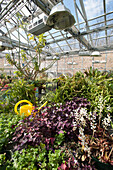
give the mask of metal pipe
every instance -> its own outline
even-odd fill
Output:
[[[79,12],[84,20],[85,21],[84,15],[82,13],[77,4],[76,5],[76,6]]]
[[[78,30],[80,30],[80,28],[78,16],[76,3],[76,0],[74,0],[75,12],[77,22]]]
[[[92,48],[91,44],[87,41],[87,39],[82,36],[79,36],[79,32],[78,29],[74,26],[72,26],[71,29],[67,29],[70,34],[74,37],[76,37],[77,40],[81,43],[88,49],[91,50],[89,49],[93,49]]]
[[[89,30],[89,25],[87,19],[86,13],[84,5],[83,0],[79,0],[82,10],[85,20],[86,26],[86,30],[89,31],[90,29]],[[91,35],[89,35],[88,38],[90,39],[91,43],[92,46],[93,44],[93,43]]]
[[[106,30],[109,29],[113,28],[113,24],[109,24],[111,25],[108,25],[101,27],[96,28],[88,31],[84,31],[80,33],[81,34],[77,36],[81,36],[89,34],[96,32],[103,31],[106,29]]]
[[[51,10],[51,9],[46,6],[46,4],[45,4],[40,0],[32,0],[38,7],[42,9],[42,11],[49,15],[49,14]]]
[[[26,2],[23,4],[22,5],[19,9],[19,6],[16,11],[8,18],[6,19],[8,20],[12,18],[16,13],[22,9],[27,2]],[[0,26],[1,28],[1,24]],[[3,24],[2,23],[2,25],[3,25]]]
[[[88,22],[93,20],[106,16],[104,15],[109,15],[113,13],[113,11],[110,12],[105,14],[103,14],[101,15],[88,20],[87,19]],[[80,25],[85,23],[85,21],[82,22],[78,24],[80,24]],[[77,25],[76,23],[75,26]]]
[[[8,5],[7,3],[7,5],[2,11],[0,14],[1,17],[3,13],[8,7],[12,2],[11,0]],[[1,3],[2,3],[2,2],[1,1]]]
[[[104,12],[105,15],[106,13],[106,5],[105,0],[103,0]],[[107,32],[107,30],[105,30],[106,40],[106,44],[108,45]],[[107,25],[106,22],[106,15],[104,16],[105,26]]]
[[[89,26],[91,27],[101,24],[105,23],[105,21],[103,21],[96,23]],[[106,20],[106,22],[112,21],[113,19],[112,17],[112,19]],[[81,30],[83,29],[85,28],[81,28]]]
[[[15,0],[17,1],[13,1],[15,2],[10,6],[8,10],[6,10],[4,14],[2,13],[0,13],[0,21],[10,10],[11,9],[13,8],[13,5],[14,7],[19,0]],[[11,2],[12,2],[12,1],[11,0]]]
[[[106,72],[106,68],[107,58],[107,53],[106,51],[105,59],[106,63],[105,61],[105,70]]]

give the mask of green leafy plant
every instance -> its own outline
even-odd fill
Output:
[[[0,154],[0,166],[1,166],[5,163],[6,159],[6,155],[4,154]]]
[[[8,114],[10,113],[5,114],[7,113],[1,113],[0,116],[0,151],[7,150],[8,150],[8,143],[11,139],[12,138],[12,134],[13,134],[15,130],[18,125],[19,120],[20,120],[24,117],[20,117],[20,116],[13,113],[11,114],[12,113]]]
[[[104,103],[104,108],[102,112],[103,117],[104,116],[107,114],[108,110],[108,105],[110,108],[109,112],[110,110],[111,114],[113,110],[113,80],[112,75],[110,78],[110,75],[106,72],[101,72],[96,69],[97,70],[93,70],[90,68],[89,70],[84,72],[85,73],[78,72],[72,77],[71,78],[67,76],[66,78],[66,76],[62,78],[62,77],[56,80],[57,81],[59,85],[58,88],[55,93],[52,93],[52,95],[51,102],[62,103],[60,102],[64,103],[68,100],[72,100],[73,96],[83,97],[89,99],[87,100],[91,102],[91,108],[93,112],[94,108],[97,108],[98,112],[100,112],[98,109],[98,105],[100,98],[101,94],[102,95],[103,105]]]
[[[12,156],[12,161],[10,167],[11,169],[11,167],[15,169],[22,170],[22,169],[29,170],[37,170],[37,157],[39,156],[37,156],[39,153],[39,149],[37,148],[30,148],[25,150],[24,148],[21,152],[21,153],[18,151],[14,152],[14,154]]]
[[[23,79],[19,79],[21,80],[15,80],[12,82],[13,83],[9,85],[10,88],[2,94],[6,95],[5,96],[5,98],[2,102],[1,100],[2,110],[2,112],[11,112],[11,110],[14,110],[14,107],[17,102],[21,100],[25,100],[24,99],[28,100],[34,104],[35,104],[36,100],[35,96],[35,92],[34,88],[35,88],[34,84],[29,84],[29,82]]]
[[[57,170],[59,166],[60,164],[61,166],[61,164],[64,160],[65,152],[62,152],[61,149],[57,149],[59,150],[55,150],[54,153],[51,151],[49,151],[48,157],[49,161],[48,165],[48,169],[52,169]]]
[[[7,163],[7,167],[10,169],[12,169],[17,170],[15,169],[22,170],[22,169],[29,170],[35,170],[40,169],[38,170],[44,169],[44,170],[48,169],[53,169],[57,170],[60,165],[62,162],[64,158],[65,153],[60,150],[55,150],[55,152],[52,152],[50,149],[49,154],[47,151],[44,144],[40,143],[40,145],[34,148],[30,147],[28,149],[24,149],[20,152],[21,151],[15,151],[10,162],[8,159]],[[2,162],[4,161],[3,159]]]

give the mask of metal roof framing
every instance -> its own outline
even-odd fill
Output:
[[[51,39],[47,38],[46,46],[50,46],[50,51],[54,50],[53,51],[53,53],[56,53],[55,48],[59,48],[59,55],[66,55],[66,53],[71,54],[77,54],[80,49],[76,48],[74,49],[72,48],[72,44],[80,44],[79,43],[83,45],[85,51],[86,50],[100,50],[98,51],[112,50],[113,48],[113,25],[112,23],[113,19],[112,14],[113,16],[113,11],[107,11],[107,5],[106,0],[103,0],[103,11],[102,15],[96,16],[90,19],[88,19],[87,12],[85,8],[84,1],[85,0],[72,0],[73,3],[75,15],[75,19],[77,23],[70,28],[67,29],[63,31],[55,31],[51,30],[46,34],[51,37],[49,38]],[[32,20],[32,17],[44,12],[45,14],[49,15],[50,12],[53,6],[60,2],[64,2],[61,0],[17,0],[13,1],[9,0],[8,1],[2,0],[1,5],[2,5],[2,9],[0,12],[0,33],[4,34],[3,33],[4,31],[3,26],[5,29],[5,21],[9,21],[10,22],[10,26],[8,31],[7,33],[5,30],[4,36],[0,35],[0,41],[8,40],[9,42],[8,37],[9,37],[8,32],[15,37],[17,39],[15,40],[11,39],[12,43],[15,47],[18,47],[18,38],[14,33],[15,31],[18,32],[18,23],[16,23],[15,19],[18,20],[15,16],[16,13],[19,12],[24,16],[22,17],[26,17],[28,21]],[[94,45],[94,42],[101,39],[105,39],[106,44],[103,46],[99,45],[98,47]],[[28,48],[32,49],[32,45],[31,47],[26,43],[20,42],[22,47],[24,48]],[[22,10],[24,6],[28,10],[30,14],[28,17]],[[31,10],[32,8],[33,10],[33,3],[37,8],[37,9],[34,14]],[[62,47],[64,47],[64,46],[68,46],[69,51],[66,52]],[[26,40],[27,40],[25,36],[20,33],[21,36]],[[80,21],[80,15],[83,19],[83,21]],[[95,32],[97,35],[98,33],[97,37],[94,37]],[[55,44],[55,42],[57,46],[52,47],[54,46],[51,44]],[[100,34],[104,31],[105,35]],[[109,15],[112,18],[108,18]],[[49,55],[52,52],[48,52]],[[63,46],[62,43],[65,42]],[[109,42],[110,37],[111,41]],[[111,32],[109,35],[109,31]],[[100,21],[97,20],[100,19]],[[85,24],[85,29],[84,27]]]

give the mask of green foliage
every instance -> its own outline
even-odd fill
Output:
[[[25,62],[23,61],[27,60],[27,56],[25,50],[22,49],[21,51],[22,61]]]
[[[113,103],[112,105],[113,97],[112,85],[113,83],[113,78],[108,76],[108,73],[103,72],[102,74],[100,71],[96,70],[98,69],[92,71],[92,69],[89,70],[90,75],[89,73],[88,75],[88,72],[85,72],[86,76],[85,78],[88,84],[87,92],[87,96],[84,97],[86,97],[90,100],[93,108],[95,107],[98,111],[98,105],[100,104],[100,100],[101,98],[101,103],[103,106],[103,112],[104,116],[109,112],[113,110]],[[109,111],[108,108],[108,107],[110,107]]]
[[[11,83],[13,84],[8,85],[11,87],[8,90],[3,93],[5,96],[5,97],[4,101],[1,101],[0,103],[2,108],[2,112],[11,112],[11,111],[14,107],[17,102],[21,100],[25,100],[24,99],[28,100],[34,104],[35,104],[35,93],[34,88],[35,88],[34,84],[29,84],[29,82],[23,79],[19,79],[21,80],[15,80]],[[5,104],[5,108],[4,106]]]
[[[104,117],[106,115],[108,111],[108,107],[110,107],[109,112],[112,112],[113,108],[113,80],[112,75],[111,73],[111,77],[108,73],[104,72],[103,73],[97,70],[92,70],[91,68],[87,71],[85,71],[85,74],[78,72],[72,77],[71,78],[67,76],[62,78],[62,77],[58,79],[57,80],[59,86],[57,90],[56,88],[56,93],[52,95],[51,102],[61,103],[65,103],[68,100],[72,100],[72,99],[74,96],[87,98],[91,103],[92,110],[94,110],[96,107],[99,113],[98,107],[99,101],[102,96],[103,108],[103,113]]]
[[[65,137],[65,131],[61,132],[63,133],[59,133],[59,135],[56,135],[55,138],[55,145],[62,145],[60,144],[64,141]]]
[[[28,82],[23,79],[22,80],[18,80],[14,82],[11,86],[10,91],[10,97],[17,98],[18,101],[24,99],[30,100],[32,103],[34,101],[33,97],[34,98],[35,91],[34,93],[34,85],[32,84],[28,84]]]
[[[25,76],[21,73],[23,72],[17,71],[14,72],[15,76],[15,77],[19,78],[23,78]]]
[[[23,149],[21,153],[18,151],[14,152],[14,154],[12,156],[12,162],[10,166],[10,168],[21,170],[23,169],[24,170],[37,170],[36,164],[37,162],[37,156],[39,152],[39,149],[37,148],[32,148],[28,149]]]
[[[5,75],[7,74],[3,73],[1,74],[0,75],[0,79],[3,79],[7,76]]]
[[[22,119],[19,115],[11,114],[6,114],[2,113],[0,116],[0,151],[7,150],[13,150],[12,156],[10,160],[6,158],[5,152],[0,155],[0,166],[4,165],[5,169],[17,170],[35,170],[39,169],[48,170],[54,170],[66,168],[70,169],[79,168],[89,168],[90,165],[93,169],[94,164],[91,163],[91,155],[106,162],[112,163],[111,156],[110,156],[109,160],[106,160],[106,150],[109,156],[111,152],[111,145],[112,139],[108,133],[107,134],[106,128],[110,127],[111,122],[109,113],[113,113],[113,78],[110,74],[106,73],[102,73],[97,70],[90,69],[89,71],[85,72],[85,74],[78,72],[71,78],[67,77],[62,77],[57,80],[59,87],[56,91],[56,93],[48,93],[48,98],[47,99],[58,103],[55,104],[51,107],[43,108],[39,114],[25,118],[20,122],[18,121]],[[7,106],[11,106],[13,108],[16,102],[22,99],[26,99],[32,101],[34,93],[34,87],[42,85],[40,81],[26,81],[23,79],[19,81],[15,81],[9,90],[5,93],[7,97],[6,96],[5,102],[9,102]],[[91,109],[95,112],[86,112],[85,108],[87,104],[85,97],[91,104]],[[71,101],[74,96],[76,96],[76,104]],[[104,150],[102,154],[100,151],[101,145]],[[106,141],[107,147],[104,144]],[[18,146],[21,146],[20,151]],[[17,149],[19,151],[13,151]],[[67,102],[65,101],[70,100]]]
[[[0,166],[4,164],[6,160],[6,155],[4,154],[0,154]]]
[[[43,35],[45,34],[41,34],[38,36],[34,36],[34,35],[29,38],[29,40],[34,40],[36,42],[36,46],[33,48],[37,51],[35,52],[40,52],[38,53],[42,52],[42,48],[45,46],[46,38],[45,40],[46,36]],[[38,43],[37,44],[37,42],[38,42]]]
[[[49,169],[47,170],[52,169],[57,170],[57,169],[62,162],[63,162],[65,155],[65,153],[60,150],[61,149],[55,150],[54,154],[50,149],[49,154],[45,148],[45,144],[40,143],[40,145],[34,148],[33,148],[29,146],[28,149],[24,149],[20,152],[21,151],[15,151],[13,155],[12,154],[12,159],[11,161],[7,161],[7,166],[8,168],[16,170],[16,169],[21,170],[35,170],[39,169],[39,170],[43,169],[44,170]]]
[[[48,170],[60,170],[65,168],[70,169],[89,168],[90,166],[93,170],[95,168],[91,161],[91,155],[94,155],[97,159],[99,155],[103,161],[107,162],[105,158],[106,158],[106,145],[107,145],[107,152],[111,153],[111,143],[112,139],[105,129],[100,127],[97,114],[88,113],[85,106],[90,106],[86,99],[75,97],[74,101],[69,101],[64,104],[55,104],[51,107],[46,107],[42,109],[40,113],[35,115],[35,117],[32,115],[26,118],[23,117],[22,121],[18,122],[20,118],[16,115],[14,115],[14,120],[11,115],[1,114],[2,121],[1,125],[2,135],[1,137],[6,138],[6,141],[2,141],[1,150],[5,149],[4,152],[9,149],[13,151],[12,154],[11,159],[6,159],[3,154],[1,157],[1,161],[4,165],[6,170],[8,169],[15,170],[35,170],[39,169]],[[103,120],[102,124],[109,128],[110,124],[110,115],[108,118]],[[103,98],[101,98],[100,103],[98,103],[98,109],[100,109],[99,104],[101,105],[103,104]],[[101,145],[104,150],[102,154],[100,151]],[[109,163],[112,163],[112,157],[109,158]]]
[[[48,158],[49,158],[48,169],[57,170],[59,166],[63,161],[64,159],[65,153],[63,152],[59,149],[57,151],[56,149],[54,153],[51,152],[53,151],[49,151]]]
[[[8,141],[10,141],[12,137],[13,132],[14,134],[15,129],[18,125],[19,120],[20,120],[23,118],[19,116],[20,115],[5,113],[1,113],[0,116],[0,151],[2,151],[6,149],[7,149]]]
[[[73,100],[71,99],[75,96],[81,97],[85,95],[83,94],[87,93],[83,90],[87,87],[87,84],[84,77],[84,74],[80,72],[78,72],[72,77],[65,77],[61,78],[63,77],[57,79],[58,87],[58,89],[56,89],[56,93],[55,93],[53,101],[57,103],[57,102],[60,103],[60,102],[63,103],[68,100]]]
[[[14,65],[16,65],[16,61],[12,61],[14,60],[12,59],[10,54],[6,54],[6,58],[9,64]]]

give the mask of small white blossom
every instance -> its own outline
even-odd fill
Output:
[[[78,164],[78,162],[75,158],[74,160],[74,163],[77,164]]]
[[[110,115],[111,114],[107,114],[107,117],[104,118],[102,124],[105,129],[109,126],[110,126],[110,125],[112,121]]]
[[[108,111],[112,110],[111,109],[110,105],[108,105],[107,108]]]

